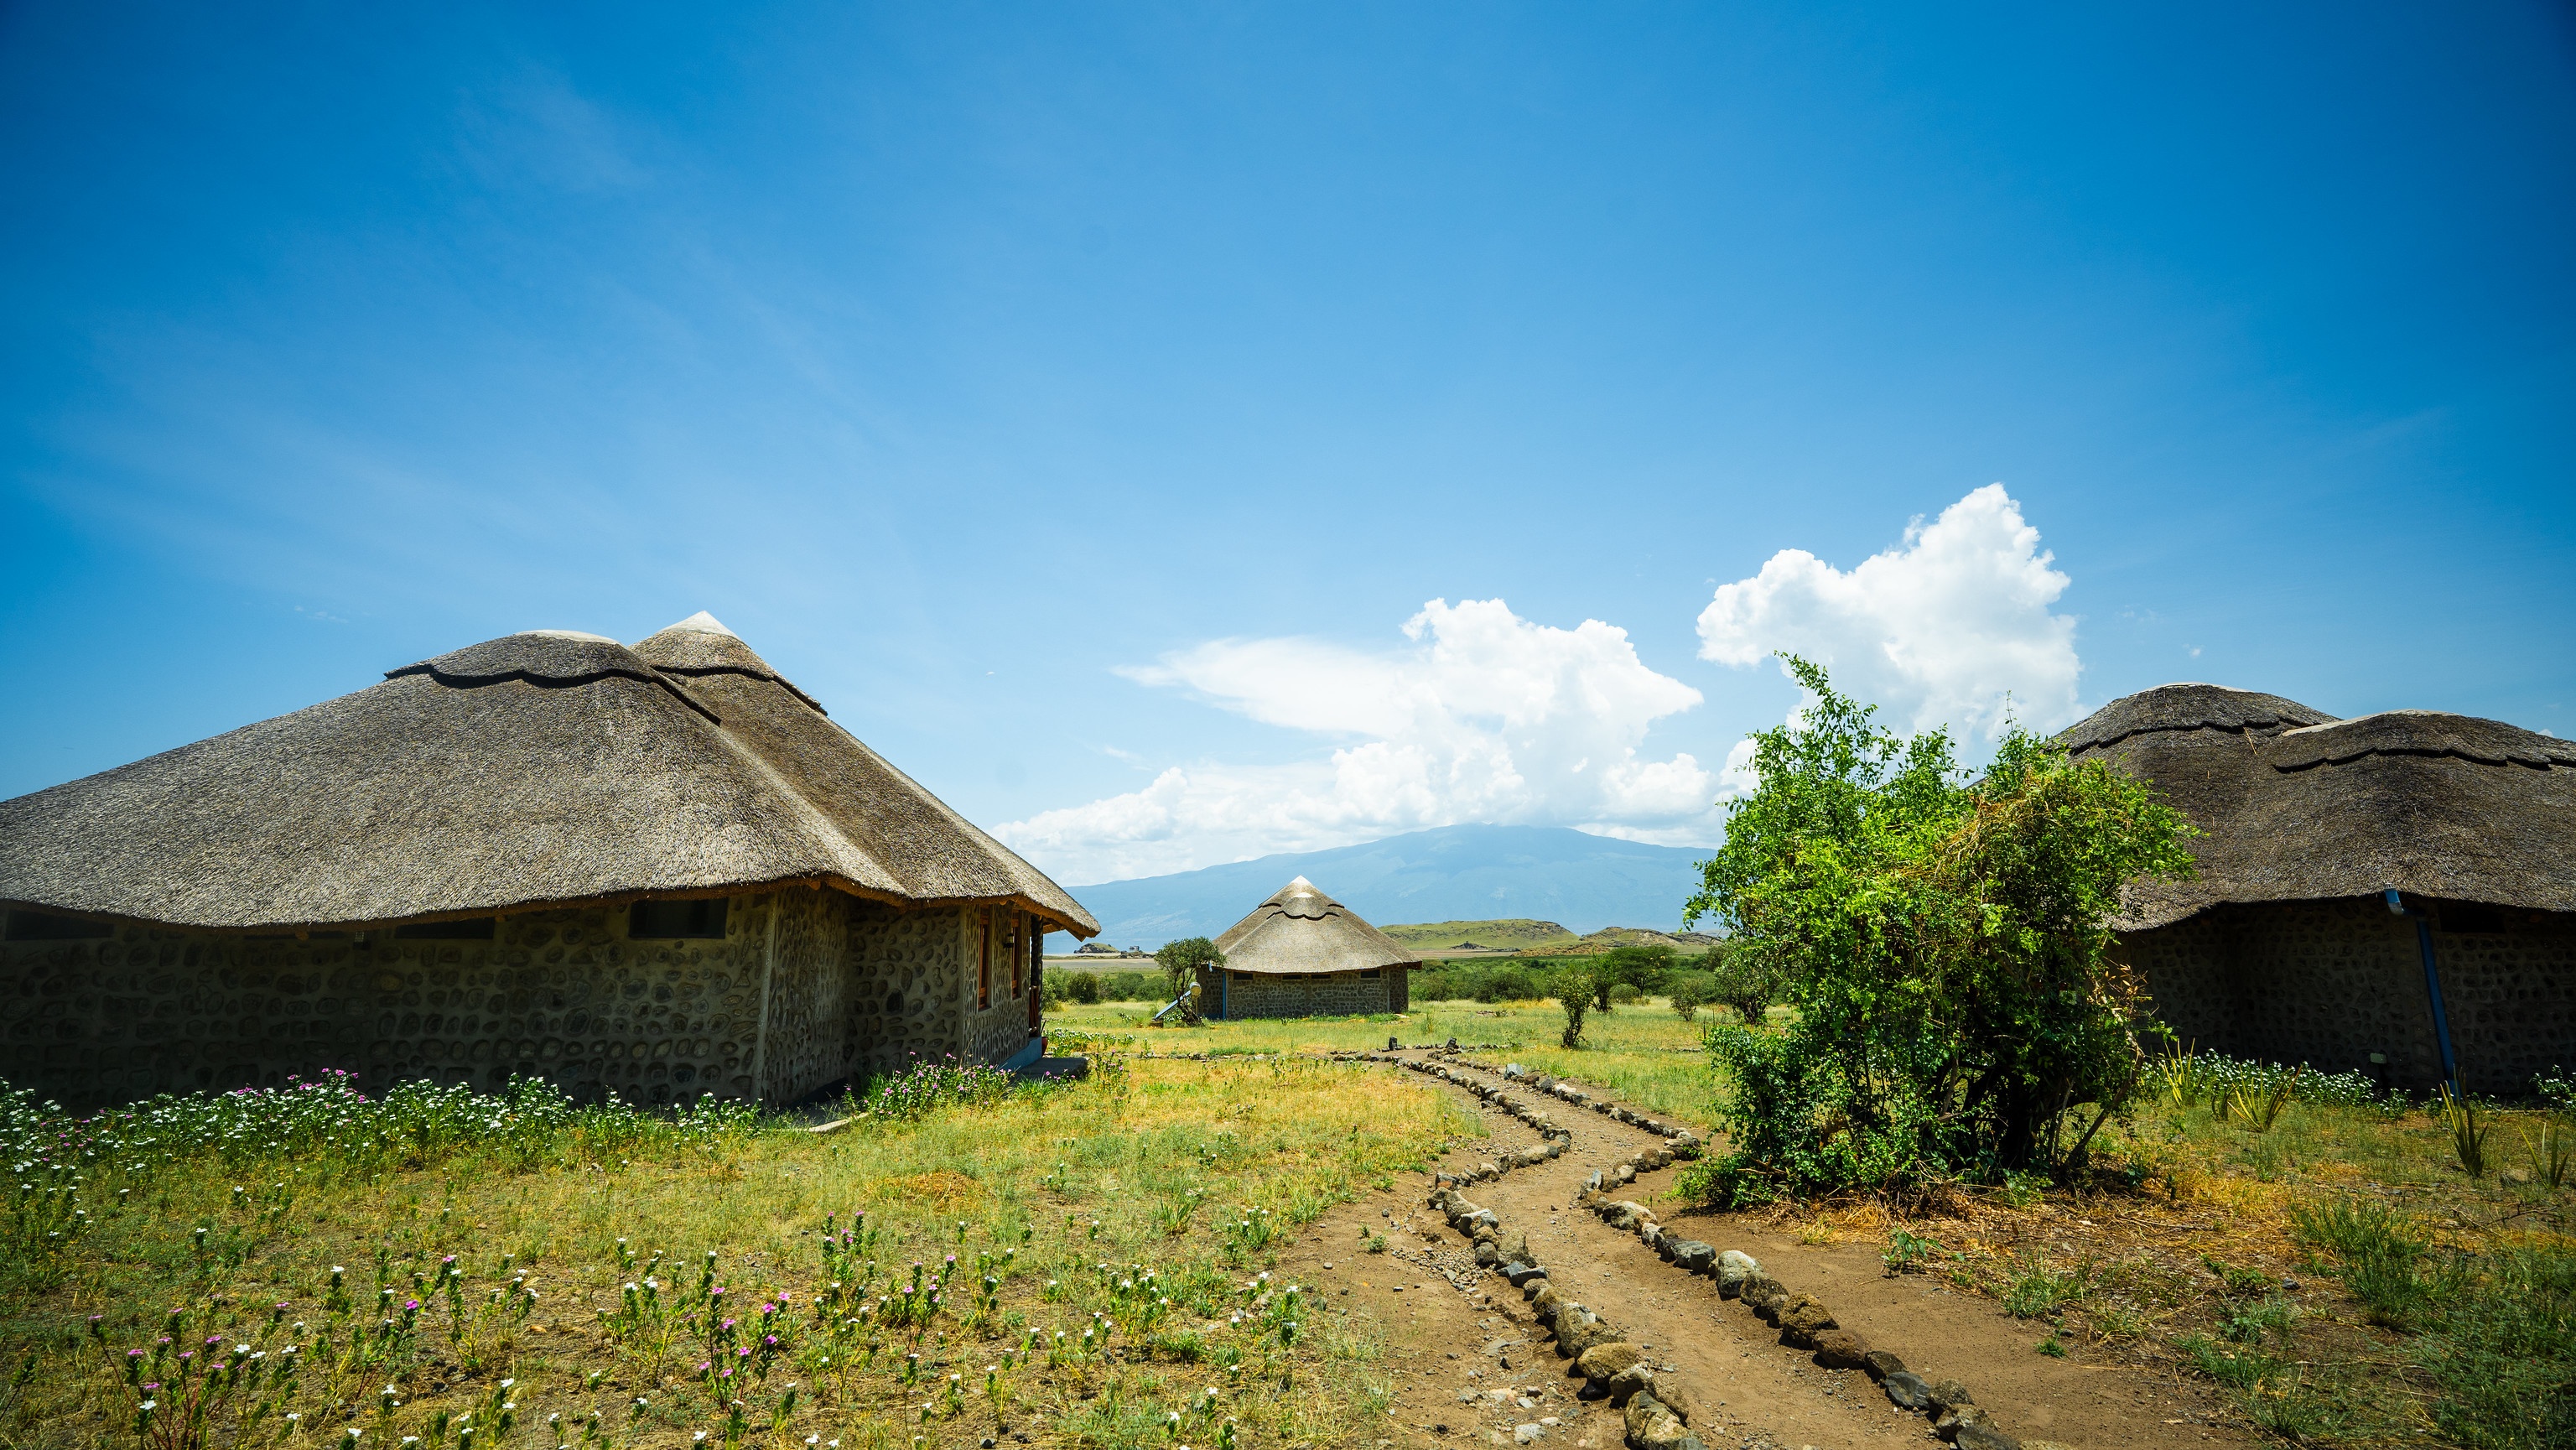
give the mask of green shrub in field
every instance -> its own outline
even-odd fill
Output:
[[[1873,710],[1835,692],[1821,667],[1787,658],[1811,702],[1789,724],[1754,735],[1757,790],[1731,805],[1724,845],[1708,863],[1685,919],[1714,914],[1727,931],[1726,964],[1777,971],[1796,1015],[1782,1034],[1728,1023],[1711,1028],[1706,1042],[1733,1086],[1723,1114],[1732,1148],[1696,1185],[1731,1204],[1852,1187],[1900,1188],[1958,1174],[1992,1182],[2013,1169],[2062,1169],[2137,1089],[2150,1025],[2140,984],[2113,956],[2110,924],[2126,882],[2189,872],[2188,823],[2147,784],[2100,761],[2074,761],[2041,737],[2011,730],[1981,780],[1965,780],[1943,731],[1903,739],[1871,724]]]
[[[1694,1021],[1699,1007],[1709,1001],[1709,979],[1706,973],[1677,973],[1666,983],[1665,992],[1673,1011],[1685,1022]]]
[[[1721,946],[1706,955],[1710,985],[1707,999],[1728,1006],[1746,1026],[1762,1026],[1768,1008],[1780,1000],[1787,981],[1777,962],[1762,953],[1731,951]]]

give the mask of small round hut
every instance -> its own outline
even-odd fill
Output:
[[[2076,758],[2105,757],[2155,782],[2198,828],[2195,876],[2130,887],[2117,927],[2163,1018],[2183,1042],[2234,1055],[2373,1072],[2392,1085],[2423,1086],[2450,1079],[2487,1092],[2527,1091],[2534,1074],[2576,1065],[2576,744],[2486,719],[2409,709],[2344,720],[2278,696],[2202,684],[2172,684],[2119,699],[2058,737]]]
[[[1215,945],[1225,958],[1224,966],[1201,971],[1201,1011],[1215,1019],[1277,1018],[1409,1011],[1408,970],[1420,959],[1300,875],[1218,938]]]

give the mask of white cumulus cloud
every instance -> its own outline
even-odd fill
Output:
[[[1374,653],[1304,638],[1230,639],[1204,643],[1120,673],[1149,686],[1181,690],[1255,721],[1342,741],[1326,756],[1281,765],[1173,765],[1143,789],[998,827],[998,837],[1067,881],[1085,882],[1173,871],[1279,851],[1316,849],[1462,821],[1574,825],[1655,839],[1709,840],[1718,778],[1685,752],[1658,761],[1639,754],[1651,723],[1701,704],[1698,690],[1644,666],[1623,629],[1590,619],[1570,631],[1521,619],[1499,600],[1429,603],[1404,625],[1405,646]]]
[[[1947,724],[1961,737],[1998,734],[2008,707],[2026,728],[2051,729],[2079,719],[2075,618],[2049,610],[2070,583],[2004,488],[1997,483],[1971,491],[1928,524],[1917,517],[1897,545],[1844,572],[1803,550],[1780,550],[1754,577],[1720,586],[1698,620],[1702,658],[1733,666],[1754,665],[1782,650],[1828,666],[1838,689],[1883,708],[1889,724],[1921,729]]]

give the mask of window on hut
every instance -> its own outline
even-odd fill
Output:
[[[667,939],[723,939],[727,933],[728,900],[724,898],[636,902],[630,908],[628,934],[630,938]]]
[[[1363,979],[1379,979],[1381,974],[1380,969],[1372,968],[1360,971],[1358,975]]]
[[[982,912],[982,929],[979,935],[977,990],[977,1008],[982,1011],[990,1006],[991,959],[995,929],[994,913],[988,908]]]
[[[1016,1000],[1023,996],[1024,955],[1020,949],[1024,917],[1020,913],[1014,912],[1007,915],[1007,925],[1003,942],[1003,949],[1010,964],[1009,975],[1011,997]]]
[[[496,918],[485,917],[470,919],[397,925],[393,932],[397,940],[490,940],[494,938]]]
[[[45,941],[107,938],[114,930],[108,923],[42,912],[17,910],[6,913],[5,939],[11,941]]]

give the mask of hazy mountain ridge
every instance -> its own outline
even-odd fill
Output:
[[[1312,852],[1284,853],[1182,873],[1069,888],[1102,923],[1104,942],[1151,947],[1178,937],[1220,934],[1295,876],[1306,877],[1374,923],[1468,922],[1515,918],[1557,924],[1576,934],[1622,925],[1678,930],[1682,904],[1697,888],[1708,850],[1643,844],[1553,827],[1466,825],[1420,831],[1359,845]],[[1056,937],[1049,949],[1069,948],[1070,938]]]

